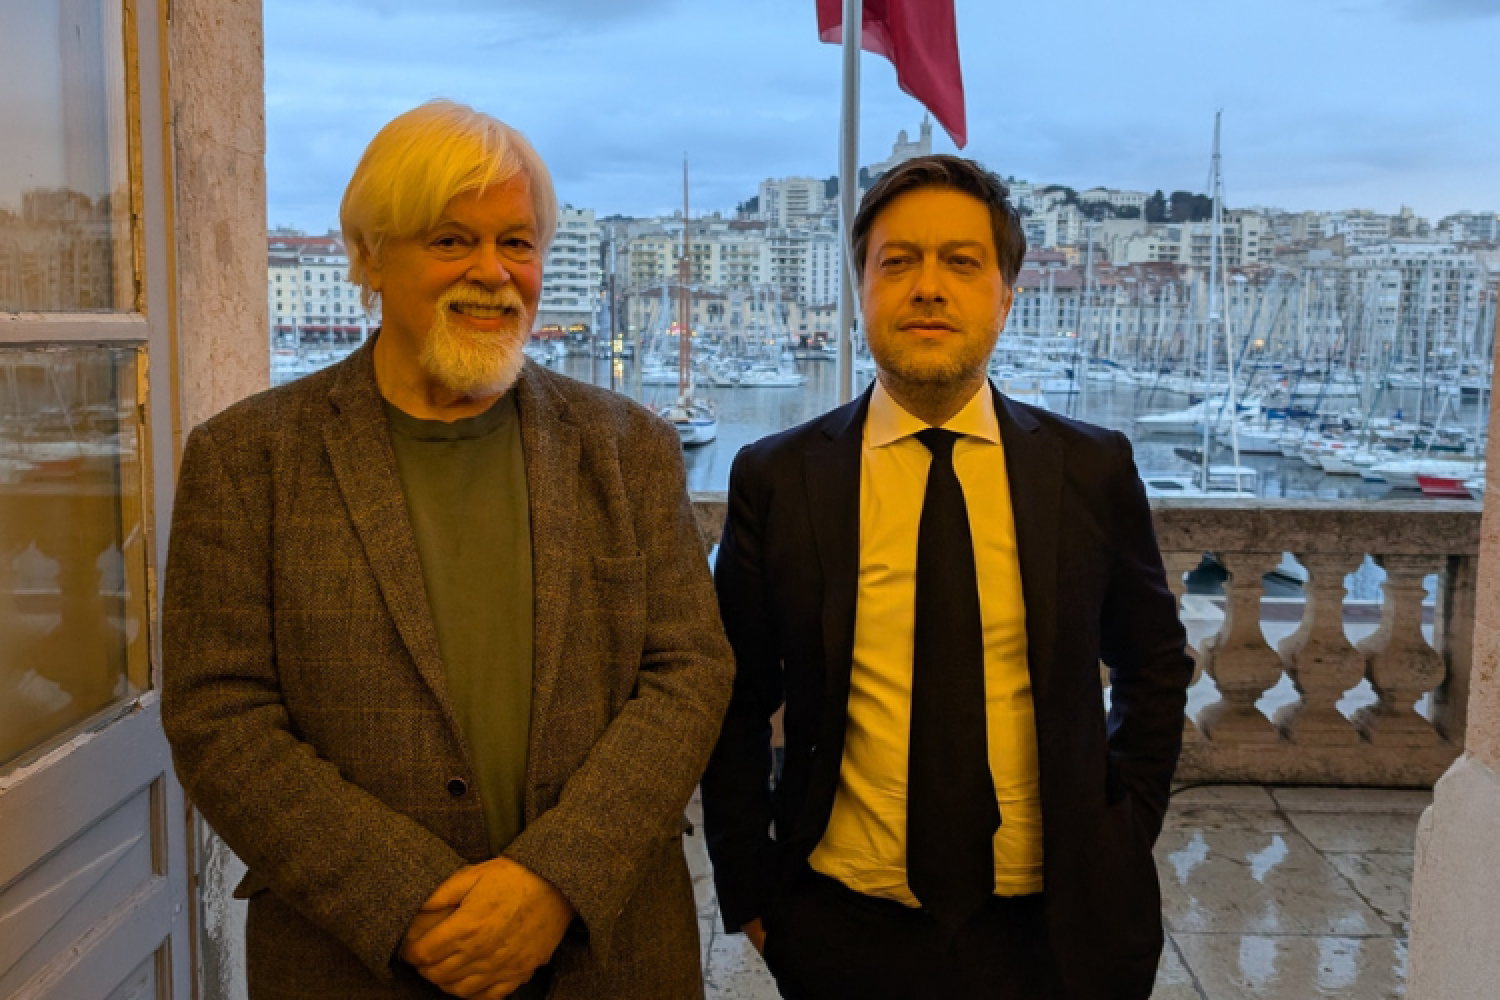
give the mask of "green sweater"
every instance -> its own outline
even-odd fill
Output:
[[[507,393],[484,414],[451,422],[417,419],[386,403],[387,417],[451,700],[473,763],[492,852],[497,855],[522,831],[533,672],[533,574],[527,480],[514,394]]]

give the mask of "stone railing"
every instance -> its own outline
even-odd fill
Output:
[[[1470,669],[1481,506],[1473,502],[1417,501],[1257,501],[1169,500],[1152,505],[1158,537],[1170,583],[1182,599],[1188,575],[1209,553],[1228,573],[1223,596],[1190,599],[1208,614],[1188,624],[1196,672],[1177,780],[1426,787],[1437,780],[1461,750]],[[1345,626],[1370,609],[1346,601],[1345,579],[1368,555],[1384,570],[1378,625],[1354,643]],[[1289,552],[1307,573],[1302,600],[1267,602],[1262,577],[1281,563]],[[694,495],[695,515],[710,548],[723,530],[724,494]],[[1424,633],[1424,580],[1434,573],[1438,581],[1430,644]],[[1289,611],[1301,616],[1295,629],[1272,642],[1266,632],[1288,632],[1269,623]],[[1256,705],[1275,688],[1281,704],[1269,715]],[[1339,705],[1364,702],[1346,716]]]

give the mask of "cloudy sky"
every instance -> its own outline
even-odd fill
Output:
[[[1214,110],[1223,109],[1227,202],[1301,209],[1364,207],[1395,212],[1403,203],[1434,219],[1461,209],[1500,210],[1500,0],[1072,0],[1068,3],[956,0],[972,155],[999,172],[1034,181],[1150,190],[1205,189]],[[732,210],[764,177],[836,173],[840,60],[838,47],[817,43],[812,0],[331,0],[265,0],[270,223],[320,231],[335,224],[341,190],[366,142],[387,119],[427,99],[444,95],[484,109],[526,131],[552,168],[561,200],[607,213],[653,214],[680,204],[680,159],[691,159],[694,210]],[[915,133],[923,109],[896,87],[894,72],[882,58],[863,56],[862,163],[884,159],[899,128]],[[954,149],[938,128],[937,151]]]

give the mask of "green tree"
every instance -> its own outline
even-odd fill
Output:
[[[1162,191],[1158,189],[1147,200],[1145,204],[1145,218],[1148,223],[1164,223],[1167,219],[1167,204],[1166,199]]]
[[[1212,218],[1212,199],[1205,195],[1195,194],[1185,191],[1174,191],[1170,197],[1168,214],[1171,222],[1176,223],[1203,221]]]

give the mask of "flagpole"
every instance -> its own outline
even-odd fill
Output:
[[[844,0],[842,26],[843,79],[839,170],[840,230],[842,268],[837,349],[837,383],[839,404],[847,402],[852,398],[852,330],[855,314],[851,227],[858,201],[859,73],[864,0]]]

